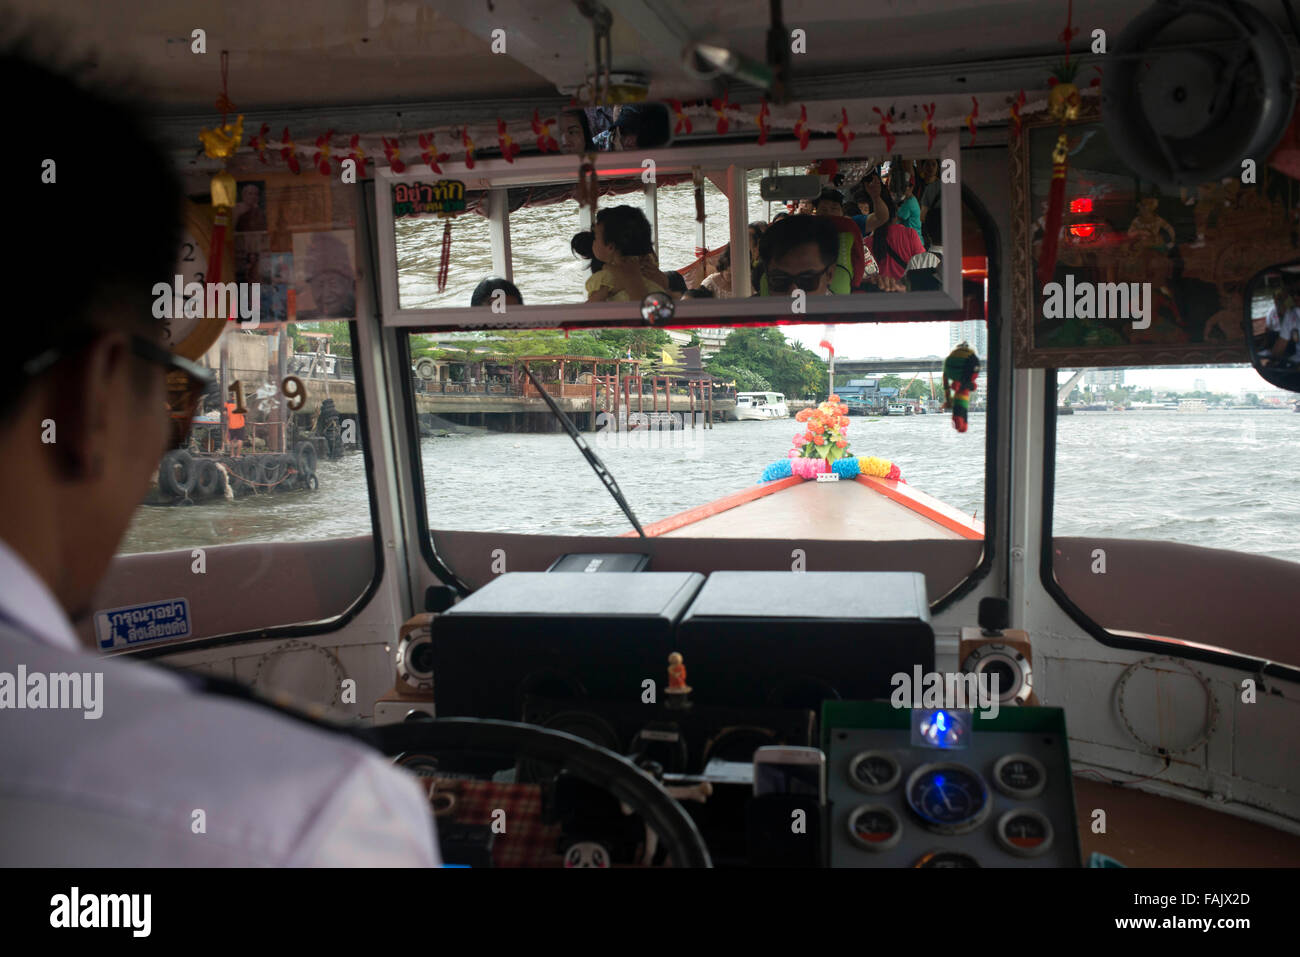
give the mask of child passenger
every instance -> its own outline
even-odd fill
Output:
[[[659,268],[653,249],[649,222],[641,211],[631,206],[623,205],[598,211],[592,232],[576,234],[570,246],[578,255],[592,259],[593,274],[587,281],[588,302],[613,301],[638,301],[651,292],[670,293],[670,280]]]

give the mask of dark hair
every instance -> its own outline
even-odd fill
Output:
[[[584,153],[594,151],[592,140],[591,124],[584,109],[576,108],[561,111],[559,122],[562,128],[565,116],[575,116],[581,127],[583,139],[582,149]]]
[[[155,335],[165,320],[153,317],[154,284],[171,282],[180,247],[183,192],[173,158],[156,140],[134,102],[148,102],[148,93],[128,77],[108,77],[90,53],[74,63],[59,55],[61,26],[40,22],[18,36],[11,13],[0,17],[0,80],[8,90],[19,91],[7,109],[13,135],[4,167],[15,174],[6,198],[9,223],[20,224],[23,239],[10,249],[7,267],[10,278],[7,306],[18,320],[12,324],[12,338],[0,360],[0,402],[11,403],[21,398],[32,378],[19,370],[25,362],[52,348],[66,348],[86,330],[102,327]],[[100,195],[106,183],[129,189],[129,212],[114,219],[111,236],[94,244],[94,252],[72,264],[56,251],[67,248],[67,218],[54,212]],[[53,159],[52,183],[37,183]],[[110,144],[112,149],[92,149],[88,144]]]
[[[775,260],[783,257],[795,248],[810,243],[818,245],[821,259],[826,266],[830,266],[837,260],[839,253],[839,233],[828,217],[792,216],[772,224],[760,240],[759,249],[762,266],[766,268]]]
[[[613,128],[622,134],[635,135],[638,139],[638,146],[661,145],[667,142],[669,138],[666,110],[660,105],[652,109],[646,104],[629,104],[622,107]]]
[[[677,271],[668,271],[666,274],[668,281],[670,291],[684,294],[688,291],[685,278]]]
[[[715,270],[720,273],[725,271],[731,267],[731,256],[730,247],[728,244],[720,254],[716,262]]]
[[[518,289],[513,283],[501,277],[490,276],[480,281],[472,293],[470,305],[476,307],[489,304],[488,301],[496,290],[500,289],[508,296],[513,296],[523,305],[523,298]]]
[[[685,296],[692,298],[714,298],[714,294],[710,289],[703,287],[691,289],[686,291]]]
[[[773,216],[773,218],[769,226],[775,223],[791,216],[792,215],[788,210],[779,212]]]
[[[827,187],[822,189],[815,201],[815,205],[824,202],[834,202],[843,206],[843,194],[837,189]]]
[[[581,258],[590,260],[590,268],[593,275],[603,268],[604,263],[594,256],[594,232],[589,230],[575,234],[571,240],[571,250],[573,254]]]
[[[843,204],[844,215],[849,217],[854,216],[861,215],[861,211],[858,203],[850,201]]]
[[[595,222],[603,226],[604,230],[605,242],[623,256],[636,256],[650,254],[653,250],[652,236],[649,221],[641,210],[628,205],[603,208],[596,214]]]

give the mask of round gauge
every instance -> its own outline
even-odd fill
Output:
[[[953,851],[935,850],[923,855],[912,867],[917,868],[977,868],[981,866],[973,856],[965,853]]]
[[[852,757],[848,767],[848,780],[855,788],[870,794],[879,794],[887,792],[897,785],[901,776],[901,767],[893,757],[883,751],[863,751]]]
[[[906,786],[906,796],[909,805],[931,830],[943,834],[959,834],[968,832],[979,826],[987,816],[991,807],[988,789],[983,779],[976,771],[958,763],[935,763],[920,766],[911,774]]]
[[[1035,810],[1022,808],[1007,812],[998,821],[996,830],[998,842],[1008,851],[1018,856],[1029,857],[1040,855],[1050,847],[1053,839],[1053,828],[1046,816]]]
[[[210,209],[184,200],[182,239],[171,282],[174,286],[176,276],[180,277],[182,293],[180,314],[176,312],[176,302],[173,298],[173,318],[164,320],[164,346],[178,355],[193,360],[198,360],[219,338],[226,325],[226,319],[219,317],[186,316],[183,309],[185,287],[192,282],[204,286],[204,307],[207,303],[206,283],[234,281],[233,255],[228,248],[222,258],[221,276],[208,276],[210,248],[213,227]]]
[[[1039,761],[1025,754],[1012,754],[1001,757],[995,764],[993,770],[993,782],[996,788],[1007,796],[1022,800],[1032,799],[1040,795],[1045,788],[1047,777],[1045,768]]]
[[[895,847],[900,841],[902,834],[902,822],[893,810],[883,805],[868,805],[857,806],[848,816],[848,828],[850,839],[861,848],[871,851],[883,851]]]

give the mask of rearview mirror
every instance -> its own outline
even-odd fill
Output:
[[[766,201],[785,201],[817,198],[822,188],[821,176],[816,175],[790,175],[786,176],[764,176],[760,182],[760,197]]]
[[[1273,386],[1300,393],[1300,259],[1289,263],[1272,266],[1255,275],[1247,284],[1244,300],[1244,323],[1251,362],[1262,377]]]
[[[673,139],[669,108],[666,104],[657,102],[639,102],[605,107],[590,107],[563,111],[559,118],[560,145],[562,152],[576,154],[590,152],[658,149],[670,145]]]

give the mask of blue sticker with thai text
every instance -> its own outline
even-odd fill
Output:
[[[95,631],[100,648],[106,650],[131,646],[148,642],[186,637],[191,634],[191,624],[187,599],[177,598],[149,603],[96,612],[94,619]]]

